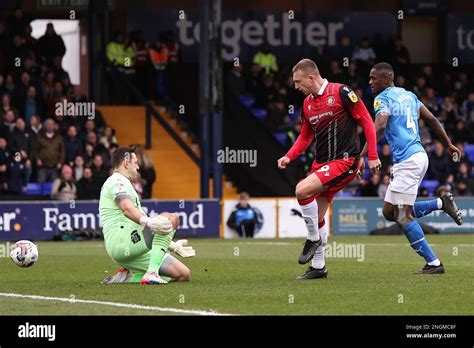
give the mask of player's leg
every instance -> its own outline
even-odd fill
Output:
[[[166,254],[166,255],[160,268],[160,275],[167,277],[169,277],[171,281],[189,281],[191,276],[191,272],[187,266],[177,259],[170,254]]]
[[[307,239],[304,246],[298,261],[299,264],[305,264],[312,259],[316,250],[321,243],[321,241],[318,229],[318,205],[314,195],[324,191],[323,185],[321,181],[315,173],[313,173],[298,183],[295,191],[296,197],[300,205],[302,212],[302,216],[305,222],[308,233]]]
[[[418,201],[414,203],[413,211],[413,215],[417,218],[425,216],[436,210],[441,210],[445,212],[460,226],[463,222],[462,215],[454,199],[454,195],[450,192],[446,192],[439,198],[431,200]]]
[[[413,206],[405,204],[407,201],[403,195],[405,194],[399,194],[400,204],[394,206],[395,216],[397,224],[399,224],[410,243],[410,246],[421,256],[425,259],[426,263],[425,267],[416,274],[433,274],[444,273],[444,266],[439,260],[435,253],[434,253],[425,237],[422,229],[418,222],[412,214]]]
[[[311,266],[309,267],[303,275],[298,277],[299,280],[326,278],[328,273],[325,263],[324,256],[325,248],[327,244],[328,238],[328,223],[326,223],[325,218],[326,213],[329,206],[329,202],[326,196],[320,196],[316,199],[318,207],[318,229],[320,236],[321,240],[321,244],[316,250],[313,257]]]
[[[177,214],[163,213],[161,215],[167,216],[172,223],[174,230],[170,233],[166,235],[153,234],[151,241],[150,238],[151,232],[145,228],[143,232],[147,246],[151,249],[150,259],[146,274],[142,277],[141,284],[166,284],[162,280],[159,273],[160,268],[166,253],[173,238],[177,227],[179,224],[179,219]]]

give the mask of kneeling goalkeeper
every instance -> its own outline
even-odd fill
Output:
[[[102,186],[99,204],[99,213],[102,224],[105,244],[107,252],[112,259],[122,267],[117,273],[104,279],[103,284],[121,283],[166,284],[169,280],[180,281],[188,281],[190,277],[190,271],[185,265],[168,253],[168,248],[183,257],[190,257],[195,255],[194,249],[188,245],[186,240],[171,241],[180,222],[177,214],[165,213],[149,218],[141,209],[139,197],[131,183],[137,176],[139,167],[134,148],[120,147],[115,150],[112,156],[113,173]]]

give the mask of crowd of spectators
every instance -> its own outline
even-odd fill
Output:
[[[316,61],[323,77],[332,82],[343,83],[351,87],[372,113],[373,96],[368,85],[368,75],[371,65],[379,61],[389,61],[395,68],[395,85],[413,91],[428,109],[438,118],[455,145],[462,149],[463,155],[460,163],[453,163],[442,145],[426,125],[420,120],[419,125],[421,140],[430,158],[430,165],[425,179],[438,181],[435,194],[443,190],[449,190],[460,196],[474,195],[474,177],[473,168],[474,158],[469,158],[464,149],[466,145],[474,143],[474,85],[471,81],[474,76],[470,76],[463,69],[441,70],[435,65],[410,65],[410,56],[401,39],[393,35],[387,42],[371,47],[369,38],[363,38],[354,50],[350,60],[336,59],[329,59],[322,46],[315,47],[311,57]],[[227,91],[235,97],[250,96],[254,98],[252,107],[265,109],[265,116],[261,124],[272,134],[286,133],[286,141],[281,142],[288,149],[295,142],[300,130],[299,112],[292,111],[301,107],[304,97],[294,89],[291,77],[291,66],[278,63],[278,59],[265,43],[248,66],[241,64],[232,67],[226,77]],[[382,163],[381,173],[352,184],[352,190],[354,195],[383,197],[390,178],[392,159],[390,148],[384,139],[379,146],[379,153]],[[300,157],[300,164],[308,171],[314,155],[310,150]],[[361,127],[358,128],[361,141],[365,141]],[[429,191],[422,188],[420,193],[426,195]]]
[[[18,9],[4,21],[0,22],[0,194],[5,195],[23,197],[28,193],[29,183],[50,187],[51,198],[61,200],[84,199],[98,199],[101,187],[111,172],[111,154],[118,146],[114,130],[106,124],[97,108],[92,116],[79,115],[76,108],[74,115],[63,115],[57,111],[57,103],[85,103],[90,102],[81,90],[80,86],[75,86],[71,83],[68,72],[62,68],[62,59],[66,51],[62,37],[56,34],[53,24],[49,23],[43,36],[37,40],[31,37],[31,20],[24,17],[22,10]],[[138,148],[141,155],[140,159],[145,165],[144,173],[146,178],[133,183],[141,188],[141,198],[150,198],[155,175],[151,161],[142,148]]]

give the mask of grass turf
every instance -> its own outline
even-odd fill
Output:
[[[473,275],[474,255],[474,235],[432,235],[427,238],[446,267],[446,275],[417,275],[411,274],[425,265],[423,259],[414,253],[403,236],[330,237],[331,248],[336,243],[362,244],[364,248],[363,262],[355,258],[331,257],[326,259],[329,272],[329,278],[309,281],[296,281],[296,277],[304,272],[306,267],[297,264],[302,240],[191,240],[197,252],[197,257],[183,260],[192,271],[192,281],[188,283],[174,283],[163,286],[144,286],[136,284],[101,285],[99,281],[119,268],[109,259],[102,242],[39,242],[39,260],[33,267],[25,269],[18,268],[6,257],[0,259],[0,292],[88,300],[92,300],[192,310],[199,310],[244,315],[474,315]],[[106,305],[47,301],[0,296],[0,315],[155,315],[172,314],[141,309],[119,308]]]

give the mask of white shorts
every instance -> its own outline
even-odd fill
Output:
[[[407,159],[399,163],[393,165],[391,179],[385,197],[385,201],[394,205],[408,205],[413,206],[417,196],[419,186],[428,168],[429,162],[426,152],[418,152],[415,153]]]

